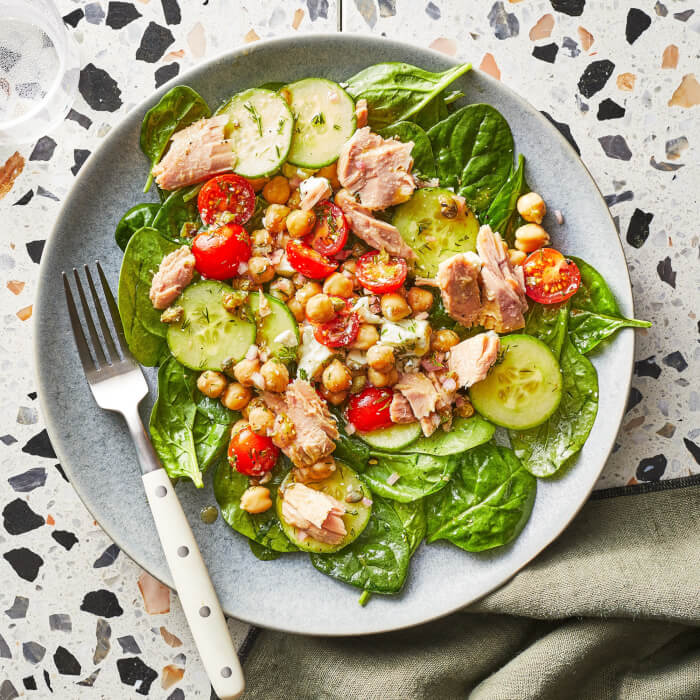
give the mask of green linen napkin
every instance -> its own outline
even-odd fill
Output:
[[[656,491],[641,486],[596,493],[561,537],[507,584],[476,604],[446,618],[410,630],[358,638],[309,638],[262,630],[247,648],[245,666],[248,688],[245,699],[355,698],[384,700],[472,698],[482,700],[645,698],[696,700],[700,697],[700,478],[694,477],[659,483]]]

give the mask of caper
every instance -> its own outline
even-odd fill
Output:
[[[441,213],[445,218],[454,219],[458,214],[459,209],[455,199],[451,197],[444,196],[439,199],[441,209]]]
[[[350,488],[345,498],[346,503],[355,503],[361,501],[363,497],[363,493],[359,489],[355,488]]]

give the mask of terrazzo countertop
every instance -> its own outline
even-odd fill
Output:
[[[91,518],[65,478],[41,421],[32,366],[32,307],[44,241],[79,169],[115,124],[156,87],[204,59],[247,42],[285,34],[341,31],[371,33],[416,43],[467,60],[517,90],[546,115],[569,140],[593,174],[614,216],[629,265],[638,317],[652,320],[654,327],[638,333],[632,391],[616,447],[598,483],[599,488],[677,478],[700,472],[699,306],[698,215],[700,120],[700,9],[695,2],[536,0],[485,2],[451,0],[345,0],[342,12],[336,0],[232,0],[225,2],[163,0],[107,1],[59,0],[58,5],[82,52],[80,94],[66,120],[56,131],[21,149],[0,151],[0,164],[10,159],[0,173],[0,311],[2,315],[0,362],[3,390],[0,399],[0,506],[3,518],[0,545],[0,700],[18,697],[104,698],[149,697],[173,700],[210,696],[210,690],[176,596],[133,564]],[[229,622],[239,646],[251,640],[247,626]],[[46,347],[44,362],[58,349]]]

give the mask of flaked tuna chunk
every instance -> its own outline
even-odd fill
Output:
[[[339,182],[353,194],[357,194],[362,205],[370,210],[379,210],[402,203],[409,199],[416,186],[410,173],[413,163],[411,153],[414,143],[410,142],[403,143],[394,139],[385,139],[371,131],[369,127],[364,127],[357,130],[344,145],[339,156],[337,170]]]
[[[366,126],[368,121],[368,105],[367,100],[363,98],[357,101],[355,108],[356,124],[358,129],[362,128]]]
[[[398,424],[404,424],[416,422],[416,418],[413,413],[411,406],[407,398],[399,392],[394,392],[390,406],[390,417],[393,423]]]
[[[525,327],[523,312],[527,310],[527,305],[522,267],[513,267],[509,260],[507,247],[498,233],[494,234],[489,226],[482,226],[477,235],[477,251],[482,262],[482,267],[479,280],[480,284],[482,309],[479,318],[479,323],[486,328],[502,333],[513,331]]]
[[[458,386],[454,377],[448,371],[442,370],[440,371],[428,371],[427,375],[431,382],[438,396],[436,403],[436,411],[440,419],[440,425],[445,432],[450,430],[452,423],[452,405],[455,400]]]
[[[223,114],[207,119],[202,119],[173,134],[168,151],[158,164],[153,167],[152,172],[159,187],[165,190],[173,190],[199,182],[214,175],[232,170],[234,158],[231,146],[225,135],[225,128],[229,120],[227,115]]]
[[[154,307],[159,310],[166,309],[180,295],[183,290],[192,280],[195,264],[195,258],[188,246],[184,246],[168,254],[161,262],[158,270],[153,277],[149,297]]]
[[[497,358],[500,345],[499,337],[493,330],[484,333],[480,333],[459,343],[451,349],[448,364],[449,370],[456,376],[459,386],[467,388],[480,381],[485,379],[489,370]]]
[[[347,533],[342,517],[345,513],[344,505],[332,497],[320,491],[308,487],[303,484],[294,482],[284,490],[282,505],[282,515],[285,521],[310,537],[318,541],[330,544],[340,544]]]
[[[382,221],[373,217],[370,211],[355,200],[351,193],[346,190],[340,190],[335,197],[335,202],[342,210],[353,232],[370,246],[379,250],[385,250],[392,255],[404,258],[409,260],[415,258],[415,253],[405,242],[397,228],[387,222]]]
[[[479,284],[479,275],[482,264],[478,256],[472,252],[456,254],[440,263],[436,279],[437,284],[440,288],[443,304],[449,316],[466,327],[474,325],[480,317],[481,309],[481,294]]]
[[[415,417],[419,420],[424,434],[428,436],[433,433],[440,423],[440,418],[437,411],[437,405],[440,397],[431,381],[426,375],[419,372],[402,374],[394,388],[406,398]]]
[[[300,209],[307,211],[312,209],[321,201],[330,197],[332,193],[332,188],[327,178],[323,177],[310,177],[300,183],[299,190],[301,196],[300,205]]]
[[[280,444],[280,448],[291,460],[298,467],[313,465],[334,451],[338,433],[336,424],[331,415],[326,404],[318,395],[308,381],[297,379],[288,386],[283,396],[269,392],[263,392],[263,400],[272,411],[278,414],[285,414],[294,427],[294,437],[286,444]]]

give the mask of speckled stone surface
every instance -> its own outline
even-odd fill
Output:
[[[143,2],[61,2],[57,3],[81,47],[83,64],[78,101],[62,128],[21,149],[8,168],[20,171],[9,188],[0,186],[0,310],[4,327],[0,336],[0,370],[4,390],[0,399],[0,506],[3,518],[0,540],[0,700],[18,696],[81,698],[153,697],[162,698],[209,697],[210,691],[176,598],[131,563],[96,525],[65,481],[41,422],[31,364],[32,305],[42,247],[61,203],[84,161],[124,113],[159,85],[203,59],[257,38],[310,31],[334,31],[342,18],[342,31],[382,34],[464,58],[513,87],[549,116],[576,146],[599,185],[618,224],[633,282],[637,316],[654,321],[654,328],[638,334],[633,388],[615,451],[601,477],[599,488],[677,477],[700,471],[698,308],[698,144],[700,140],[700,11],[692,2],[616,2],[612,8],[591,2],[463,2],[456,0],[345,0],[341,18],[335,1],[198,3],[170,0]],[[247,627],[231,621],[232,631],[241,644]],[[0,154],[0,164],[13,155],[8,149]],[[62,348],[46,347],[47,358]]]

